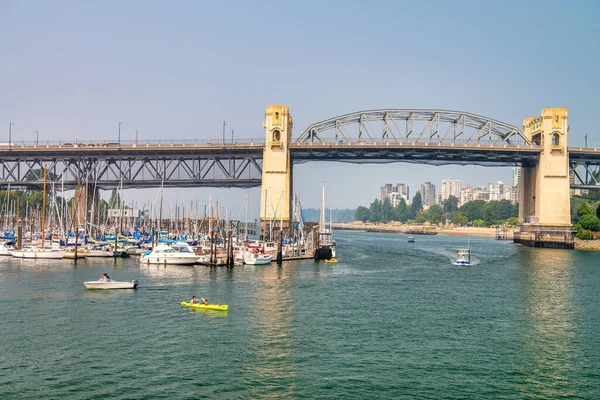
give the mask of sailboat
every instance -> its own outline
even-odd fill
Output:
[[[321,259],[328,260],[336,257],[335,248],[332,232],[332,222],[331,220],[328,229],[325,219],[325,185],[323,181],[322,194],[321,211],[318,235],[318,246],[315,250],[314,257],[315,261]]]
[[[44,165],[43,184],[42,216],[41,225],[41,246],[25,246],[21,249],[8,252],[14,257],[26,259],[62,259],[66,253],[66,251],[54,246],[46,247],[45,244],[45,229],[46,207],[46,195],[47,173],[46,165]]]

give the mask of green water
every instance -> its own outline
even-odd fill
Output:
[[[452,265],[455,248],[467,246],[467,238],[416,235],[416,243],[408,243],[405,235],[340,232],[336,233],[341,263],[330,264],[301,261],[283,265],[227,268],[140,266],[136,259],[65,261],[0,260],[0,399],[174,398],[357,398],[492,399],[600,398],[600,253],[527,248],[489,239],[469,239],[475,266],[461,267]],[[88,291],[81,282],[99,279],[104,271],[116,280],[139,280],[138,290]],[[178,303],[194,295],[229,305],[229,312],[195,311],[180,307]]]

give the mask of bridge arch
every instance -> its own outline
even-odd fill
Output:
[[[495,144],[504,144],[508,146],[534,146],[518,127],[486,117],[461,111],[412,109],[384,109],[378,110],[360,111],[335,117],[312,124],[296,139],[296,143],[316,142],[380,143],[384,142],[409,143],[474,144],[486,143]]]

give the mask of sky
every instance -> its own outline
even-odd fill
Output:
[[[595,1],[370,1],[170,1],[54,1],[0,0],[0,138],[12,121],[13,141],[33,141],[38,130],[40,140],[116,140],[120,121],[122,140],[133,140],[137,129],[140,140],[221,138],[223,120],[238,138],[263,138],[264,107],[270,104],[287,104],[294,119],[294,139],[312,123],[343,114],[372,109],[445,109],[475,113],[520,127],[524,118],[539,116],[542,108],[561,107],[569,108],[569,146],[583,146],[586,133],[589,147],[600,147],[600,138],[595,125],[600,93],[600,3]],[[421,183],[431,180],[439,191],[442,179],[459,179],[475,187],[501,180],[511,184],[512,170],[506,167],[450,166],[439,167],[401,163],[377,165],[334,163],[305,163],[294,168],[294,188],[304,207],[319,207],[322,181],[326,184],[326,203],[333,208],[353,208],[373,202],[384,183],[406,183],[413,195]],[[165,204],[197,200],[205,204],[210,194],[232,210],[244,203],[245,189],[165,189]],[[142,202],[157,195],[157,190],[126,190],[124,198]],[[249,190],[251,214],[258,215],[260,188]]]

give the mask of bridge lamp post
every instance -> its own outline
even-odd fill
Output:
[[[234,137],[233,139],[234,135],[234,131],[235,130],[231,129],[231,136],[232,138],[231,142],[233,145],[234,141]]]
[[[39,131],[35,130],[37,131],[33,131],[36,133],[36,147],[38,146],[39,140]]]
[[[8,146],[10,149],[11,145],[12,128],[12,126],[16,125],[14,123],[10,122],[9,125],[9,129],[8,142]]]
[[[585,145],[586,149],[588,147],[588,143],[587,138],[588,140],[588,134],[585,134]]]
[[[137,146],[138,138],[138,131],[136,128],[135,133],[136,133],[135,138],[135,143]]]
[[[120,148],[121,144],[121,127],[122,123],[120,122],[118,122],[118,145]]]
[[[223,145],[225,145],[225,135],[226,121],[223,121]]]

